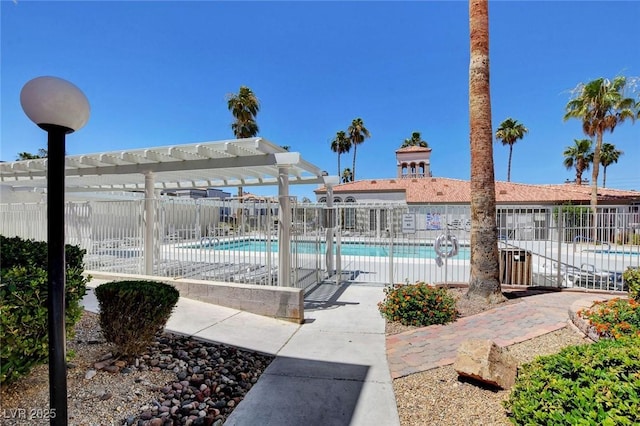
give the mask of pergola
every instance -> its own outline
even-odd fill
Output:
[[[248,138],[159,147],[67,156],[65,160],[65,191],[145,191],[145,212],[144,251],[145,273],[151,274],[153,269],[154,210],[153,206],[157,190],[180,189],[199,187],[222,187],[278,185],[279,221],[285,224],[291,224],[289,184],[312,184],[325,183],[326,177],[322,170],[301,158],[300,152],[291,152],[262,138]],[[45,191],[47,187],[47,158],[0,163],[0,184],[14,191],[39,190]],[[290,257],[282,254],[279,258],[278,281],[282,286],[290,286],[290,261]],[[279,253],[290,253],[290,226],[279,226]]]

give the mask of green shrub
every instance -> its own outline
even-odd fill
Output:
[[[519,370],[517,380],[505,405],[512,423],[519,425],[635,425],[640,424],[640,337],[615,340],[604,339],[592,345],[571,346],[554,355],[537,358],[534,362],[525,365]]]
[[[629,231],[628,231],[621,233],[616,239],[616,244],[623,244],[640,245],[640,234],[633,233]]]
[[[435,324],[445,324],[454,321],[457,315],[455,300],[444,288],[438,288],[422,283],[410,285],[399,285],[385,288],[385,299],[377,305],[386,320],[400,322],[405,325],[424,326]]]
[[[25,240],[18,237],[5,237],[0,234],[0,266],[3,270],[8,269],[14,266],[25,266],[23,267],[35,266],[40,267],[46,270],[48,263],[48,251],[46,242],[30,240]],[[78,268],[83,269],[83,259],[86,251],[77,246],[69,245],[65,245],[65,261],[67,269],[74,268]]]
[[[152,342],[157,333],[162,331],[171,314],[179,298],[179,293],[176,288],[168,284],[150,281],[120,281],[102,284],[95,289],[95,294],[98,300],[100,309],[100,323],[104,337],[109,342],[115,344],[118,355],[129,357],[140,355]]]
[[[16,238],[6,238],[0,235],[0,265],[0,384],[10,383],[28,374],[34,366],[48,362],[48,310],[47,246],[45,242],[38,242]],[[81,300],[86,293],[87,279],[82,276],[83,270],[82,261],[85,251],[73,246],[66,245],[65,323],[67,339],[73,338],[74,327],[82,314]]]
[[[579,312],[580,317],[588,320],[595,329],[599,336],[606,338],[613,338],[617,339],[626,336],[640,335],[640,304],[632,299],[624,299],[616,298],[614,299],[595,302],[591,308]]]
[[[628,285],[630,298],[640,302],[640,268],[627,268],[623,273],[623,278],[624,282]]]

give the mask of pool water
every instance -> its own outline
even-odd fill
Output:
[[[269,245],[265,240],[237,240],[233,241],[210,242],[206,240],[204,245],[191,246],[194,248],[201,248],[210,250],[223,251],[262,252],[278,252],[278,246],[277,240],[272,240]],[[384,257],[389,257],[390,246],[386,245],[367,244],[360,242],[341,242],[341,255]],[[433,258],[437,257],[432,244],[393,244],[393,256],[400,258]],[[303,254],[312,254],[325,253],[326,249],[326,244],[306,241],[291,241],[291,251]],[[459,254],[454,257],[463,258],[469,258],[470,256],[468,247],[460,247]],[[336,248],[334,243],[334,252],[335,254]]]
[[[597,249],[595,250],[582,250],[585,252],[600,254],[624,255],[629,255],[631,256],[636,255],[640,255],[640,251],[636,251],[614,250],[608,250],[604,249],[604,250]]]

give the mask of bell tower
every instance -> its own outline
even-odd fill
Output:
[[[407,147],[401,148],[396,151],[397,171],[397,178],[401,179],[412,178],[426,178],[431,177],[430,162],[430,157],[432,149],[428,147],[414,146]]]

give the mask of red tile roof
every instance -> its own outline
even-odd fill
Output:
[[[395,151],[396,153],[411,152],[428,152],[432,151],[432,148],[427,147],[423,147],[415,145],[414,146],[410,146],[402,148],[399,149]]]
[[[378,192],[406,192],[406,202],[410,204],[439,203],[445,204],[470,203],[470,182],[465,180],[432,177],[428,178],[383,179],[361,180],[334,186],[334,194],[348,193],[352,194]],[[592,190],[590,185],[563,184],[547,185],[536,185],[497,181],[496,186],[496,203],[501,204],[521,204],[560,203],[569,202],[585,204],[589,204]],[[640,191],[620,190],[605,188],[598,188],[598,201],[613,204],[619,202],[625,204],[631,201],[640,202]],[[319,188],[315,193],[322,194],[326,192],[326,188]]]

